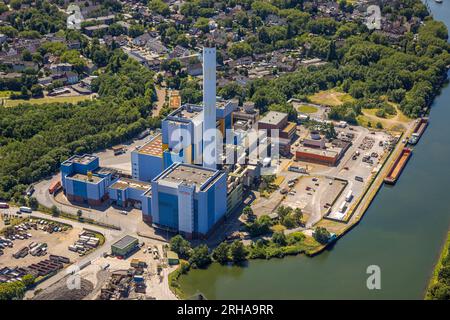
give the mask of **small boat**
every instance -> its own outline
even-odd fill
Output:
[[[443,0],[435,0],[435,2],[439,3],[443,3]]]

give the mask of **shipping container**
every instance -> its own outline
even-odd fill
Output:
[[[50,194],[53,194],[61,188],[61,181],[59,180],[57,180],[53,182],[50,186],[48,190]]]

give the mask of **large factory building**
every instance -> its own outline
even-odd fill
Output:
[[[222,171],[187,164],[175,163],[163,172],[152,181],[151,196],[151,209],[147,207],[147,212],[143,212],[144,215],[152,216],[145,219],[159,226],[180,232],[189,238],[206,236],[225,215],[227,208],[227,191],[226,174]]]
[[[242,200],[244,186],[250,185],[256,178],[257,169],[239,167],[235,170],[232,164],[226,170],[218,153],[206,162],[203,151],[209,142],[203,140],[204,134],[209,129],[219,129],[225,139],[227,129],[231,129],[233,124],[232,114],[238,107],[237,101],[227,101],[216,97],[215,63],[216,59],[216,48],[203,48],[203,105],[186,104],[173,111],[162,122],[162,133],[154,137],[147,143],[131,152],[131,164],[132,178],[120,176],[112,169],[100,168],[98,157],[90,155],[75,156],[61,164],[62,184],[68,200],[81,201],[96,205],[109,198],[113,204],[122,207],[134,206],[142,209],[143,220],[162,228],[181,233],[190,238],[207,236],[224,218],[226,214],[238,207]],[[238,147],[233,144],[225,147],[235,151],[234,157],[243,157],[244,152],[237,152]],[[289,125],[286,115],[279,114],[282,129]],[[235,171],[227,181],[227,171]]]
[[[83,203],[87,203],[90,205],[99,205],[108,198],[108,187],[114,178],[114,171],[104,168],[99,167],[99,162],[98,157],[86,154],[81,156],[76,155],[65,161],[61,165],[61,177],[63,189],[68,200]]]
[[[149,182],[160,173],[163,169],[163,159],[162,138],[161,133],[153,138],[146,144],[137,148],[131,152],[131,156],[132,174],[133,179],[143,181],[147,181]]]

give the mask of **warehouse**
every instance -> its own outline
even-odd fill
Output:
[[[152,181],[151,196],[151,209],[147,208],[142,214],[149,216],[143,220],[150,221],[158,226],[182,233],[189,238],[206,236],[224,216],[227,210],[227,195],[226,174],[222,171],[186,164],[176,163],[168,168]]]
[[[295,152],[296,160],[310,162],[330,166],[334,166],[340,158],[342,149],[340,148],[333,148],[323,149],[307,147],[303,146],[299,146]]]
[[[127,235],[121,239],[113,244],[111,246],[111,254],[115,256],[122,257],[127,257],[137,249],[139,245],[139,243],[138,239],[128,235]]]
[[[296,124],[288,121],[288,114],[280,112],[273,111],[269,111],[266,116],[259,120],[258,125],[258,130],[267,130],[267,136],[270,137],[271,135],[271,130],[278,130],[278,134],[279,138],[291,140],[294,136],[296,132]]]

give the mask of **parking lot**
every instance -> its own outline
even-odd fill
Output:
[[[306,221],[310,222],[321,218],[325,214],[329,207],[335,200],[338,195],[346,186],[346,182],[327,177],[303,176],[298,181],[292,189],[287,195],[285,200],[284,200],[282,205],[302,209]]]
[[[3,253],[0,257],[0,269],[4,267],[26,267],[30,265],[35,264],[51,255],[63,256],[69,258],[72,262],[79,257],[77,253],[68,251],[68,246],[77,240],[81,229],[66,226],[58,224],[53,224],[49,225],[48,221],[44,223],[44,219],[22,219],[22,222],[8,229],[14,230],[10,236],[4,233],[1,239],[12,244],[12,247],[4,245]],[[30,249],[39,245],[46,250],[35,250],[36,254]],[[22,250],[27,252],[25,256],[21,257],[17,254]],[[4,221],[2,220],[0,227],[5,227]],[[13,256],[15,253],[18,257],[16,258]],[[53,231],[56,227],[58,231]],[[28,247],[28,251],[23,249]]]

